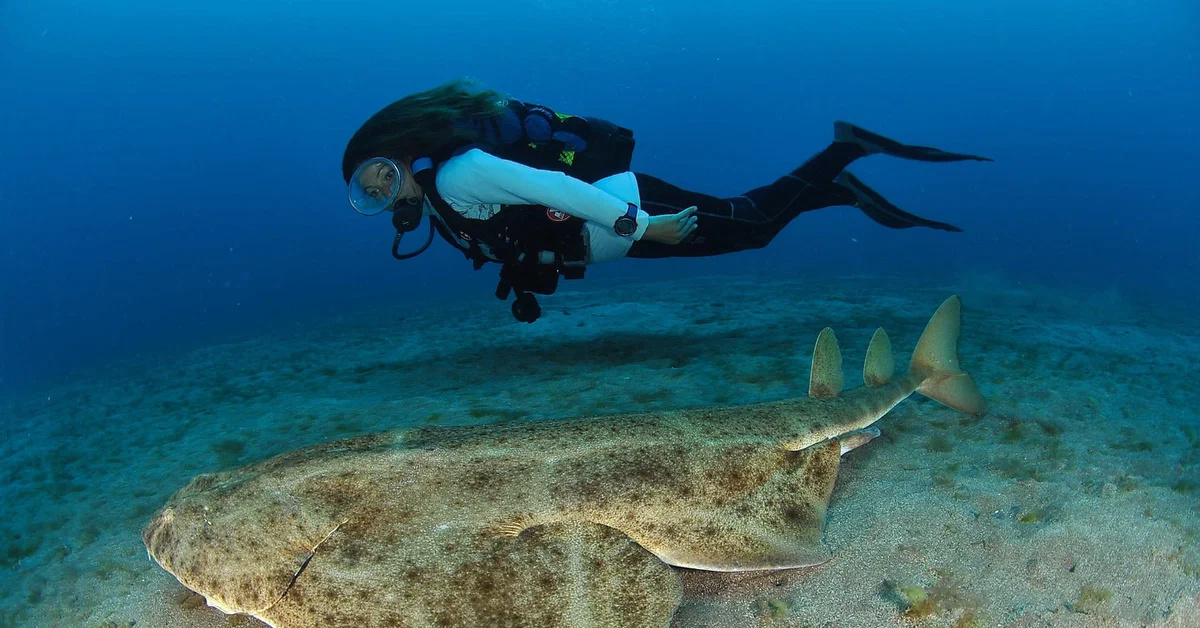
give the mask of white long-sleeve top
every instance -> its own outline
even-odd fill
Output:
[[[503,205],[541,205],[585,220],[584,234],[589,246],[589,261],[603,261],[624,255],[633,241],[642,238],[649,221],[649,215],[643,210],[638,210],[636,231],[630,236],[618,236],[613,229],[614,222],[627,211],[627,201],[640,205],[633,173],[626,173],[626,178],[634,188],[619,198],[599,184],[593,185],[559,172],[537,169],[492,155],[479,149],[471,149],[446,161],[439,169],[436,178],[438,192],[451,208],[466,218],[485,220],[499,212]]]

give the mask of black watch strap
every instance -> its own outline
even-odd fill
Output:
[[[627,210],[625,214],[618,218],[614,225],[614,230],[618,235],[625,236],[629,236],[636,232],[637,226],[636,218],[638,211],[638,206],[631,202],[627,204]]]

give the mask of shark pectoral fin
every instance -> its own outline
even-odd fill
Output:
[[[272,625],[302,628],[332,626],[445,626],[453,628],[502,627],[576,628],[667,628],[683,595],[680,575],[617,529],[589,522],[559,522],[529,527],[516,536],[481,535],[477,529],[455,528],[409,538],[399,547],[382,544],[368,529],[351,530],[332,539],[280,603],[259,617]],[[372,581],[363,574],[377,571],[389,577]]]
[[[674,566],[715,571],[744,571],[804,567],[825,563],[831,558],[821,541],[827,506],[837,474],[841,451],[841,443],[834,438],[796,452],[786,452],[780,468],[773,469],[763,484],[740,500],[707,510],[692,508],[673,517],[665,517],[653,526],[631,532],[631,536],[666,562]]]
[[[682,598],[682,582],[679,574],[620,530],[590,522],[562,522],[531,527],[511,542],[511,547],[505,549],[504,560],[513,561],[540,590],[547,575],[552,575],[559,584],[553,596],[545,592],[539,607],[549,605],[564,608],[567,621],[561,627],[588,626],[598,628],[666,628]],[[511,625],[552,626],[536,620]]]
[[[836,479],[843,447],[838,439],[831,439],[799,451],[788,453],[786,467],[775,473],[749,501],[753,518],[750,523],[765,537],[777,539],[780,554],[773,559],[773,563],[759,568],[799,567],[816,565],[829,561],[830,555],[821,542],[827,509]]]
[[[675,531],[693,536],[697,542],[690,546],[678,543],[668,543],[655,546],[654,551],[664,563],[677,567],[709,571],[728,572],[770,570],[815,566],[830,561],[831,555],[821,543],[819,535],[782,533],[778,528],[749,522],[726,528],[711,520],[683,521]],[[718,530],[722,537],[703,537],[699,534],[688,534],[694,532],[707,534]]]

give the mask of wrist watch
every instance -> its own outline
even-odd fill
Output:
[[[634,203],[628,203],[627,212],[618,218],[615,222],[613,227],[616,234],[623,237],[627,237],[633,235],[637,229],[637,224],[636,219],[638,208]]]

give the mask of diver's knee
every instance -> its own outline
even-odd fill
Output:
[[[778,232],[756,232],[746,239],[744,250],[752,250],[766,248],[773,240]]]

